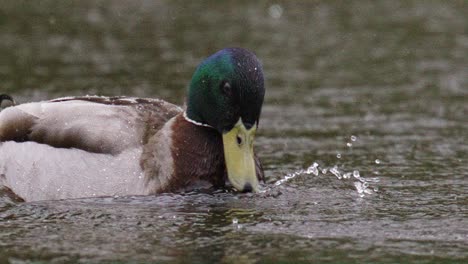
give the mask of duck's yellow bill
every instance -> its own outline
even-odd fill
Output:
[[[231,184],[239,191],[248,191],[257,192],[259,183],[257,178],[254,158],[253,145],[256,129],[256,125],[252,126],[248,131],[240,119],[229,132],[223,133],[223,140],[225,161],[227,170],[228,178]]]

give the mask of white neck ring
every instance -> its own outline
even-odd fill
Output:
[[[191,119],[188,117],[186,111],[184,111],[183,114],[184,119],[189,122],[198,126],[202,126],[206,127],[213,128],[213,127],[207,124],[201,123]]]

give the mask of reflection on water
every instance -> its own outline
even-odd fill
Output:
[[[154,197],[118,197],[21,203],[6,190],[0,190],[0,262],[97,262],[101,261],[227,263],[316,263],[464,263],[468,258],[468,232],[466,228],[468,193],[468,124],[468,80],[466,70],[468,64],[467,5],[465,1],[314,1],[303,3],[292,1],[227,2],[219,1],[87,1],[71,2],[50,0],[37,2],[0,0],[0,94],[9,93],[21,102],[80,94],[125,95],[163,98],[183,105],[188,80],[201,59],[224,47],[241,46],[255,51],[265,66],[267,91],[256,146],[264,164],[267,182],[260,194],[238,194],[221,191],[198,193],[166,194]]]

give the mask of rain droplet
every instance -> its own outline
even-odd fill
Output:
[[[276,4],[272,5],[268,8],[268,12],[271,17],[275,19],[279,19],[282,15],[283,11],[283,9],[280,5]]]
[[[338,152],[336,156],[339,160],[341,158],[341,154],[339,153]]]
[[[375,162],[376,164],[380,164],[382,162],[378,159],[376,159]]]
[[[350,137],[351,141],[354,141],[352,142],[356,141],[357,137],[353,135]]]
[[[237,218],[233,218],[232,221],[233,224],[238,224],[238,219]]]
[[[352,143],[349,142],[345,145],[347,145],[347,147],[352,147]]]

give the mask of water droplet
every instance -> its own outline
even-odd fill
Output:
[[[382,162],[378,159],[376,159],[375,162],[376,164],[380,164]]]
[[[359,177],[360,179],[360,174],[358,170],[354,170],[353,173],[353,177],[358,179]]]
[[[341,158],[341,154],[339,153],[338,152],[336,156],[339,160]]]
[[[233,218],[232,221],[233,224],[238,224],[238,219],[237,218]]]
[[[352,143],[349,142],[345,145],[347,145],[347,147],[352,147]]]
[[[305,172],[307,174],[313,174],[317,176],[318,176],[319,171],[318,170],[318,164],[315,162],[314,161],[313,165],[308,168]]]
[[[355,182],[354,183],[355,187],[358,193],[361,194],[364,192],[364,189],[361,182],[357,181]]]
[[[337,167],[338,166],[334,166],[334,167],[330,169],[330,172],[334,175],[339,179],[343,178],[342,177]]]
[[[350,137],[351,141],[354,141],[352,142],[356,141],[357,137],[353,135]]]
[[[327,169],[325,168],[323,169],[322,170],[322,174],[326,174],[327,173]]]
[[[279,19],[282,15],[283,11],[283,9],[280,5],[276,4],[269,6],[268,12],[271,17],[275,19]]]

